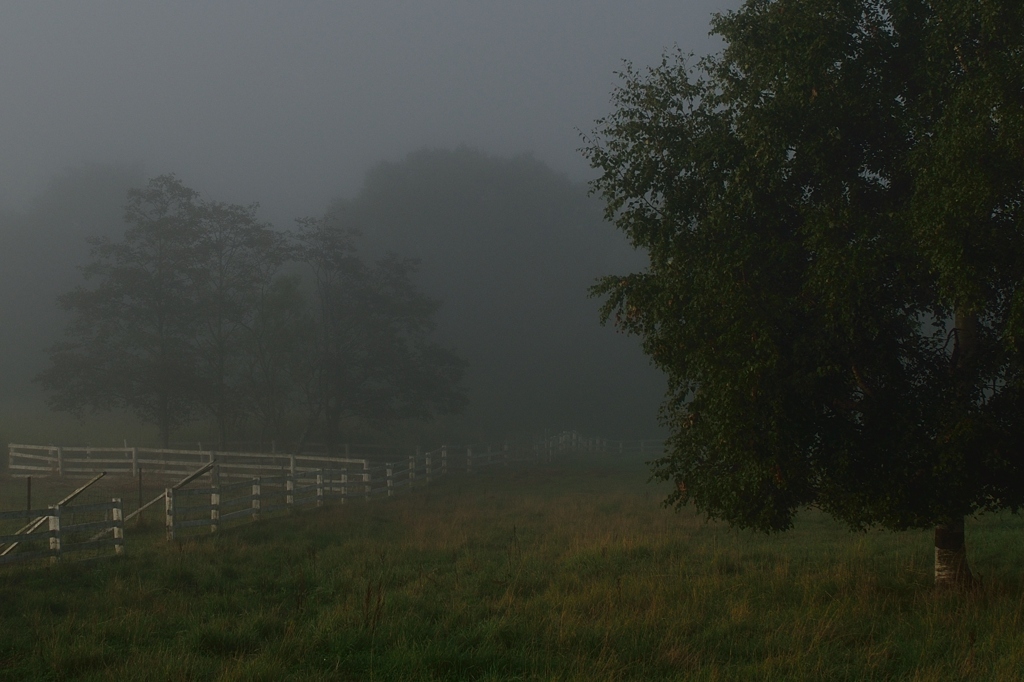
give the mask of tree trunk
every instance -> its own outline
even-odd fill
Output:
[[[964,530],[964,516],[950,517],[935,527],[935,586],[965,588],[973,585],[973,578],[967,560]],[[954,348],[951,367],[958,385],[960,406],[966,409],[971,401],[977,351],[978,316],[974,311],[957,308],[954,313]]]
[[[940,587],[948,587],[963,588],[970,587],[973,583],[973,578],[967,560],[963,516],[935,526],[935,586]]]

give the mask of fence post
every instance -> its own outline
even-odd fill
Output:
[[[63,462],[62,447],[58,446],[56,449],[57,463],[58,475],[61,476],[63,475]]]
[[[340,474],[341,480],[341,503],[344,504],[348,495],[348,482],[347,469],[342,473]]]
[[[286,478],[286,505],[290,508],[294,506],[294,473]]]
[[[367,501],[370,499],[371,489],[371,471],[366,460],[363,460],[363,470],[362,477],[364,492],[364,497]]]
[[[467,461],[466,470],[467,474],[472,472],[472,464],[473,458],[472,447],[467,447]]]
[[[388,493],[388,497],[392,497],[394,494],[393,467],[393,464],[390,463],[386,465],[387,489]]]
[[[441,451],[441,473],[444,477],[447,473],[447,446],[442,444]]]
[[[137,475],[138,463],[138,451],[137,447],[131,447],[132,467],[132,475],[135,476]]]
[[[115,555],[122,555],[124,551],[124,538],[123,509],[122,500],[119,498],[113,498],[112,501],[114,504],[112,511],[113,531]]]
[[[211,533],[216,533],[219,527],[221,494],[219,471],[219,463],[211,469],[211,500],[210,521],[211,519],[210,529]]]
[[[316,507],[323,507],[324,503],[324,480],[323,469],[316,476]]]
[[[61,509],[60,505],[50,506],[51,513],[48,519],[48,528],[51,533],[49,541],[49,547],[52,553],[50,563],[56,563],[59,561],[61,552],[61,526],[60,521]]]
[[[408,475],[410,483],[410,488],[411,488],[415,479],[416,458],[415,455],[410,455],[409,460],[409,464]]]
[[[296,458],[294,454],[291,454],[289,457],[290,477],[294,478],[296,471]]]
[[[175,533],[174,528],[174,516],[175,512],[174,505],[174,488],[165,488],[165,517],[167,540],[173,542]]]
[[[261,477],[254,477],[252,485],[252,521],[259,521],[261,517]]]

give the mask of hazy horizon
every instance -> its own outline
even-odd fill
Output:
[[[147,176],[174,172],[187,183],[224,200],[241,203],[260,202],[267,218],[282,225],[297,216],[321,212],[332,200],[354,196],[367,170],[420,149],[470,147],[501,156],[530,154],[576,182],[589,178],[589,168],[579,153],[579,135],[610,110],[609,95],[624,59],[647,66],[674,46],[700,54],[715,48],[708,35],[710,14],[736,6],[736,1],[705,0],[677,3],[660,0],[632,3],[562,1],[506,4],[450,0],[441,2],[234,2],[215,3],[93,2],[8,5],[0,11],[0,119],[3,130],[0,158],[0,207],[22,211],[55,175],[86,162],[138,165]]]

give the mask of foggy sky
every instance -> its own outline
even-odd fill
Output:
[[[652,64],[672,45],[701,54],[719,47],[707,34],[711,13],[739,6],[738,0],[326,0],[96,1],[36,2],[13,0],[0,4],[0,206],[22,208],[53,175],[70,166],[89,161],[140,164],[148,175],[174,171],[189,185],[225,201],[263,204],[262,216],[284,227],[295,217],[322,212],[330,200],[354,194],[365,171],[383,160],[395,160],[418,148],[467,145],[496,154],[530,153],[576,181],[589,177],[576,128],[591,131],[594,119],[610,111],[609,96],[624,58],[638,65]]]

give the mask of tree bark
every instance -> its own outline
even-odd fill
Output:
[[[935,526],[935,587],[946,587],[963,588],[970,587],[974,581],[967,560],[963,516]]]
[[[950,517],[935,527],[935,586],[964,588],[973,585],[973,578],[967,560],[964,531],[964,517],[960,515]],[[966,408],[972,399],[972,391],[977,351],[977,341],[979,321],[977,313],[959,307],[954,314],[955,337],[951,368],[957,382],[961,406]]]

